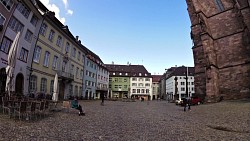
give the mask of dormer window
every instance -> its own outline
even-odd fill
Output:
[[[125,73],[126,77],[128,74],[129,73]]]
[[[146,76],[147,76],[146,72],[145,75]]]
[[[119,73],[119,75],[122,75],[122,73]]]
[[[115,72],[112,74],[115,75]]]
[[[139,73],[139,77],[140,76],[143,74]]]

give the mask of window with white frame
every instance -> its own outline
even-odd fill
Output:
[[[133,81],[137,81],[137,78],[133,77],[132,80]]]
[[[149,78],[145,78],[145,81],[150,81],[150,79]]]
[[[139,83],[139,87],[143,87],[143,83]]]
[[[146,93],[148,94],[149,93],[149,89],[146,89]]]
[[[46,93],[47,91],[47,79],[45,78],[41,78],[41,82],[40,89],[41,92]]]
[[[33,75],[30,77],[30,91],[31,93],[35,93],[37,88],[37,76]]]
[[[40,46],[36,46],[34,53],[33,61],[37,63],[39,63],[41,52],[41,47]]]
[[[36,27],[38,21],[38,17],[33,14],[32,18],[31,19],[30,23]]]
[[[43,23],[41,26],[40,30],[40,34],[44,36],[46,35],[47,27],[48,27],[47,24]]]
[[[28,50],[24,48],[22,48],[20,52],[19,60],[26,62],[27,62],[28,52]]]
[[[51,29],[50,33],[49,34],[48,40],[52,42],[53,42],[53,39],[55,34],[54,30]]]
[[[76,48],[72,48],[71,56],[75,58],[76,56]]]
[[[141,89],[141,93],[144,94],[145,93],[145,89]]]
[[[146,83],[145,86],[150,86],[150,83]]]
[[[12,6],[13,6],[14,2],[13,0],[0,0],[2,4],[3,4],[6,9],[11,10]]]
[[[24,39],[30,43],[31,43],[33,35],[33,33],[29,30],[28,29],[25,35],[25,38]]]
[[[55,55],[53,59],[52,68],[52,69],[57,70],[58,62],[58,56]]]
[[[57,40],[56,45],[60,47],[61,47],[62,39],[62,38],[59,34]]]
[[[0,25],[4,25],[6,19],[0,12]]]
[[[66,42],[65,51],[66,52],[68,53],[70,48],[70,43],[68,42]]]
[[[25,17],[28,18],[30,13],[30,9],[25,5],[23,3],[19,2],[17,6],[17,10]]]
[[[132,83],[132,86],[137,86],[137,83]]]
[[[139,81],[143,81],[143,78],[139,78]]]
[[[82,60],[83,64],[85,61],[85,57],[86,56],[82,55]]]
[[[13,16],[12,16],[9,22],[8,27],[12,29],[13,31],[18,32],[20,31],[21,33],[23,31],[24,25],[18,20]]]
[[[8,39],[10,38],[4,37],[1,44],[1,49],[0,47],[1,51],[2,51],[7,54],[8,54],[10,48],[12,44],[12,40]]]
[[[181,91],[185,91],[185,88],[183,87],[181,87]]]
[[[140,93],[140,89],[137,89],[137,93],[139,94]]]
[[[132,93],[136,93],[136,89],[132,89]]]
[[[46,51],[45,54],[43,65],[47,67],[49,67],[49,62],[50,52]]]

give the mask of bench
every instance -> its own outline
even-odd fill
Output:
[[[62,109],[67,111],[68,113],[72,111],[73,113],[73,111],[77,111],[78,113],[78,110],[74,108],[71,107],[71,101],[63,101],[62,105]]]

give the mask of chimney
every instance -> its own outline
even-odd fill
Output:
[[[79,37],[80,36],[77,36],[75,37],[78,42]]]
[[[79,40],[80,45],[81,44],[81,40]]]

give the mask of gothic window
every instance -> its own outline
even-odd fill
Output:
[[[220,12],[224,11],[225,10],[223,5],[221,1],[222,0],[215,0],[216,7],[217,7]]]

